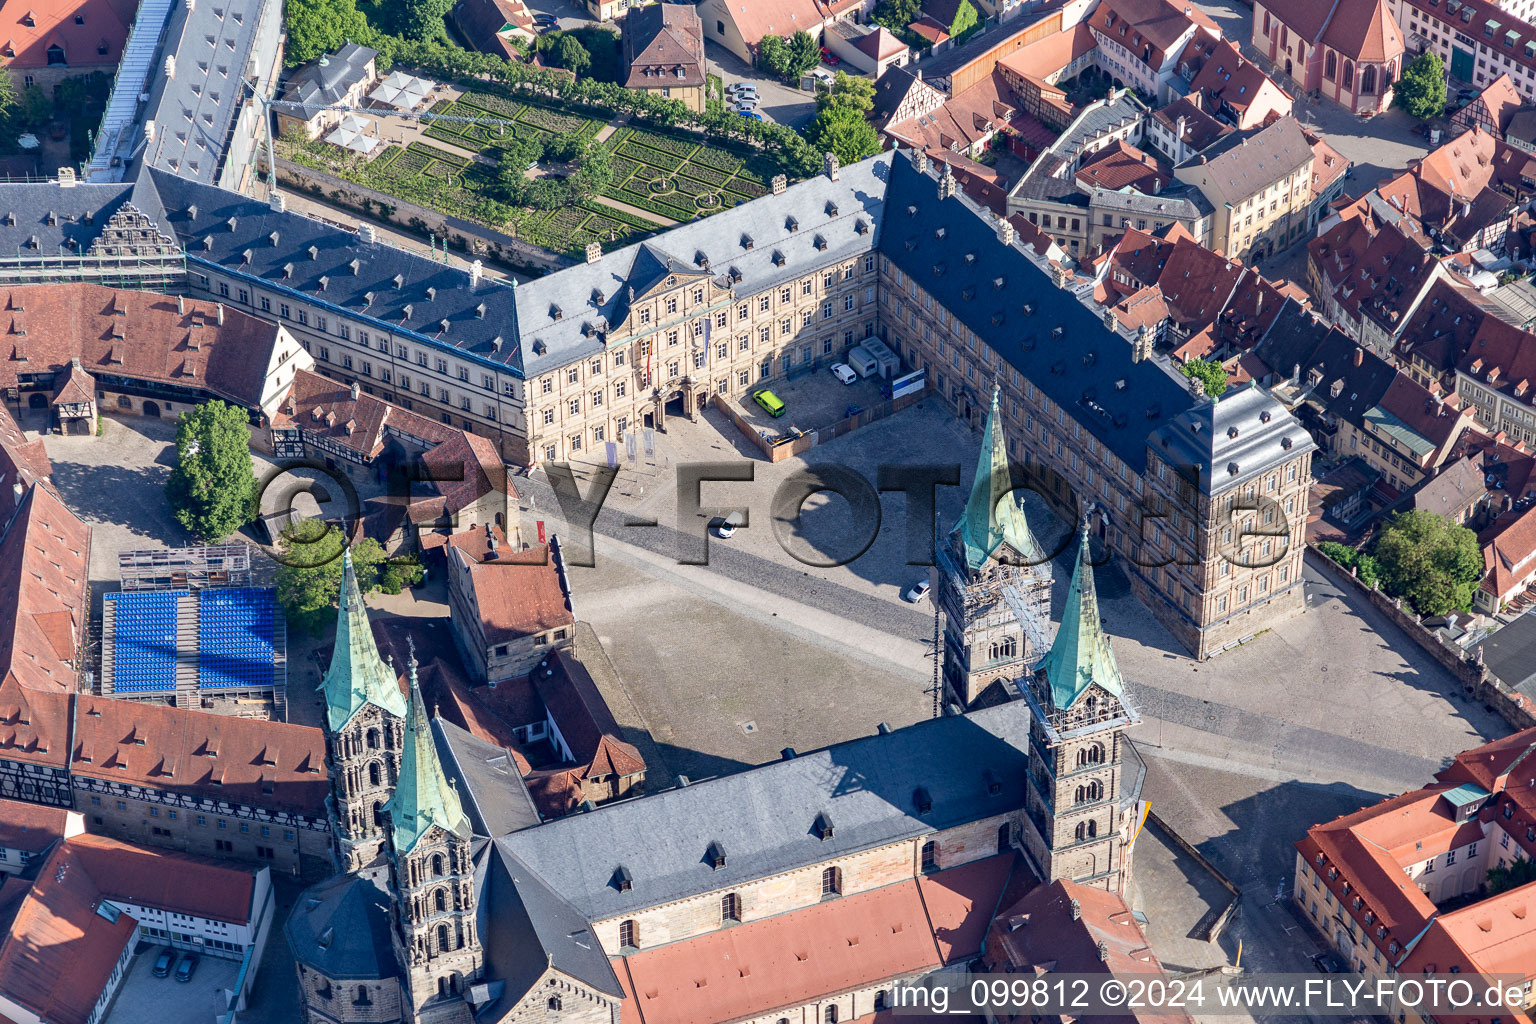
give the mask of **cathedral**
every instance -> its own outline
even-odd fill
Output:
[[[541,821],[517,775],[490,769],[508,754],[489,739],[427,714],[412,653],[404,684],[380,656],[349,559],[344,565],[334,652],[325,677],[337,875],[302,893],[284,928],[296,959],[306,1023],[455,1024],[520,1022],[853,1021],[888,1006],[893,983],[970,970],[997,908],[1044,884],[1093,887],[1118,900],[1128,878],[1142,772],[1123,731],[1138,721],[1100,620],[1088,531],[1082,530],[1059,628],[1049,643],[1050,572],[1017,501],[994,400],[969,501],[940,556],[941,605],[948,613],[944,678],[952,698],[944,715],[726,775]]]

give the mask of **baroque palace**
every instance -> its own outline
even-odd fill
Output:
[[[1125,564],[1137,596],[1197,657],[1209,656],[1301,610],[1301,539],[1313,442],[1293,417],[1256,388],[1207,402],[1151,355],[1151,341],[1063,296],[1064,278],[1014,239],[1013,229],[959,195],[954,176],[920,155],[881,155],[843,169],[830,156],[823,174],[740,207],[606,254],[515,288],[379,243],[366,225],[356,234],[285,210],[281,192],[267,203],[149,169],[123,184],[0,184],[0,254],[0,283],[80,279],[184,293],[277,322],[304,347],[319,372],[493,441],[513,465],[577,458],[632,429],[695,413],[716,395],[741,396],[810,365],[833,361],[865,337],[880,336],[912,366],[925,369],[935,396],[979,429],[994,381],[1000,388],[996,429],[1005,454],[1020,467],[1021,480],[1070,520],[1092,502],[1097,532]],[[1026,659],[1037,635],[947,665],[948,688],[969,707],[1002,666]],[[52,373],[18,378],[18,391],[56,389]],[[137,410],[132,394],[118,394],[118,405]]]

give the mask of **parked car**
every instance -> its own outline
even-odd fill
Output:
[[[191,980],[200,960],[199,954],[194,953],[186,953],[182,958],[175,971],[175,981],[186,983]]]
[[[737,97],[752,96],[757,96],[757,90],[754,84],[746,82],[739,82],[734,84],[726,89],[726,94]]]
[[[823,61],[830,66],[835,66],[840,63],[840,59],[836,55],[831,53],[826,47],[821,47],[820,52]]]
[[[152,971],[153,977],[163,978],[169,975],[176,958],[175,952],[170,948],[164,948],[155,961]]]
[[[738,110],[739,115],[745,118],[758,121],[762,121],[765,119],[760,115],[751,110]]]
[[[755,110],[757,103],[756,98],[738,99],[733,106],[733,110],[738,113],[743,113]]]
[[[931,588],[931,582],[926,578],[915,583],[902,593],[902,598],[910,603],[918,603],[925,599]]]
[[[558,25],[558,19],[553,15],[546,13],[534,13],[533,18],[534,23],[541,26],[554,26]]]
[[[728,539],[732,537],[736,529],[744,525],[744,520],[741,513],[733,513],[724,517],[714,517],[710,522],[709,527],[716,537],[722,539]]]
[[[857,382],[858,376],[854,370],[845,363],[839,362],[831,365],[831,371],[838,380],[845,385],[851,385]]]
[[[784,402],[770,390],[761,390],[754,393],[753,397],[756,403],[772,416],[776,418],[782,416],[786,410]]]
[[[1344,973],[1346,969],[1344,962],[1336,955],[1330,952],[1323,952],[1315,955],[1312,959],[1320,971],[1331,974]]]

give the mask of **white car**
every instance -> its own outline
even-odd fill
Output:
[[[709,528],[718,539],[731,539],[736,529],[744,524],[742,515],[738,512],[724,517],[715,517],[710,521]]]
[[[926,598],[931,588],[931,583],[927,578],[915,583],[902,593],[902,598],[909,603],[919,603]]]
[[[756,87],[752,83],[746,82],[737,82],[727,88],[726,92],[733,95],[746,93],[756,94]]]
[[[740,113],[754,110],[758,102],[755,97],[738,98],[733,104],[732,109],[736,112]]]
[[[851,385],[857,382],[858,376],[854,370],[847,364],[839,362],[832,365],[830,369],[833,375],[844,385]]]

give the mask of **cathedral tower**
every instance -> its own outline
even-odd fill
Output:
[[[1013,494],[1014,487],[999,404],[999,391],[995,386],[977,468],[965,511],[938,554],[938,600],[946,618],[943,661],[944,683],[949,695],[967,709],[1007,700],[1004,685],[1023,676],[1043,652],[1051,581],[1050,564],[1041,551]]]
[[[468,1024],[473,1018],[463,994],[483,973],[483,952],[476,924],[476,898],[471,844],[472,830],[457,793],[449,783],[439,761],[417,681],[414,651],[409,665],[410,695],[398,783],[388,807],[391,877],[395,897],[393,936],[397,959],[404,971],[412,1022]]]
[[[327,706],[327,742],[332,786],[331,807],[337,860],[342,872],[381,870],[384,840],[383,809],[390,799],[400,767],[406,705],[394,671],[382,661],[372,634],[349,551],[343,554],[343,578],[339,596],[335,648],[322,684]]]
[[[1115,657],[1102,630],[1086,523],[1080,539],[1077,560],[1055,641],[1029,680],[1026,695],[1033,713],[1027,810],[1035,834],[1026,837],[1026,846],[1048,883],[1062,878],[1120,893],[1129,876],[1128,847],[1135,821],[1136,792],[1125,793],[1124,730],[1140,721],[1129,703]],[[1139,773],[1132,772],[1128,784],[1139,789]]]

